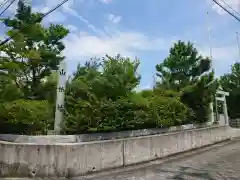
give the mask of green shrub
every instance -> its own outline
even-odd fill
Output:
[[[47,101],[24,100],[23,100],[17,100],[12,102],[8,102],[0,104],[0,129],[1,133],[6,133],[29,134],[33,134],[37,133],[46,134],[47,131],[50,125],[53,121],[52,110],[51,106],[49,105]]]
[[[106,132],[128,130],[132,130],[149,128],[164,127],[174,126],[189,123],[190,116],[193,116],[190,109],[178,100],[178,99],[170,97],[154,97],[149,99],[139,96],[139,94],[135,94],[125,98],[119,99],[115,101],[108,99],[103,99],[91,103],[82,101],[77,102],[71,107],[68,105],[66,109],[67,110],[65,118],[65,125],[62,133],[69,134],[96,132]]]
[[[67,110],[71,110],[66,112],[65,122],[64,133],[70,134],[74,133],[95,132],[106,132],[145,128],[147,123],[149,127],[148,114],[148,106],[142,103],[144,102],[136,103],[134,99],[130,99],[126,98],[127,99],[119,99],[116,101],[109,99],[103,99],[100,101],[94,103],[90,103],[78,102],[79,104],[70,108],[65,109]],[[155,128],[155,124],[151,126]],[[87,106],[82,106],[84,104]]]
[[[193,115],[192,111],[185,105],[175,98],[165,97],[154,97],[151,101],[150,107],[151,111],[150,112],[152,116],[155,120],[157,125],[157,127],[165,127],[176,126],[188,123],[190,123],[190,121],[189,121]]]

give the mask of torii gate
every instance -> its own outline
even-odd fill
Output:
[[[216,105],[217,107],[217,102],[219,101],[223,103],[223,109],[224,115],[225,125],[229,125],[228,111],[227,109],[226,96],[229,96],[229,92],[227,92],[223,91],[222,87],[220,86],[216,93]],[[213,103],[210,104],[211,114],[211,124],[215,123],[214,122],[213,104]],[[217,111],[216,109],[216,111],[216,116],[218,122]]]

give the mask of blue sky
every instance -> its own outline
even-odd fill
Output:
[[[141,63],[139,70],[142,76],[140,88],[150,88],[153,84],[153,76],[155,72],[155,65],[163,61],[168,54],[168,51],[174,41],[179,40],[192,41],[203,55],[208,56],[210,43],[213,51],[213,62],[216,73],[219,76],[229,71],[231,64],[240,59],[237,48],[236,31],[239,31],[240,23],[224,12],[213,3],[212,0],[69,0],[69,2],[46,18],[43,23],[47,24],[51,22],[63,24],[70,29],[70,33],[64,41],[66,46],[65,53],[69,74],[75,70],[77,64],[85,61],[94,56],[100,57],[106,54],[113,55],[120,54],[126,56],[139,58]],[[33,4],[34,10],[45,12],[59,3],[59,0],[32,0]],[[240,4],[239,0],[225,0],[234,8],[240,12]],[[211,43],[208,40],[208,35],[207,24],[210,24],[211,30]],[[15,11],[13,6],[7,14],[8,15]],[[209,12],[209,20],[207,20],[207,12]]]

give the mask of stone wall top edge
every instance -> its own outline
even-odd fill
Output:
[[[0,144],[9,145],[19,146],[17,145],[26,146],[76,146],[80,145],[81,146],[94,144],[109,143],[120,143],[129,140],[143,139],[147,139],[153,137],[162,136],[166,136],[183,133],[188,132],[205,130],[209,129],[224,128],[230,128],[229,126],[223,125],[216,125],[214,126],[204,127],[200,128],[196,128],[184,130],[171,132],[161,134],[147,135],[146,136],[130,137],[117,139],[105,140],[92,141],[86,142],[75,142],[71,143],[67,142],[67,143],[60,142],[50,143],[52,144],[46,143],[38,143],[20,142],[22,143],[15,142],[1,141],[0,139]],[[78,136],[76,135],[70,135],[73,136]],[[55,135],[55,136],[59,136],[58,135]],[[63,135],[59,135],[60,136],[62,136]]]

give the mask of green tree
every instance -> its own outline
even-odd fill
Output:
[[[192,122],[199,123],[203,123],[208,121],[209,119],[210,107],[209,109],[210,102],[213,102],[214,96],[218,87],[218,81],[214,79],[214,73],[210,73],[210,74],[203,75],[194,85],[186,87],[183,91],[181,97],[181,101],[194,111],[194,115],[192,121]]]
[[[19,0],[17,11],[14,18],[1,19],[8,29],[6,35],[12,38],[11,40],[0,46],[0,50],[3,54],[0,58],[0,78],[1,82],[0,89],[0,119],[1,133],[21,133],[26,134],[38,132],[45,134],[49,126],[53,124],[53,113],[55,101],[56,87],[56,79],[53,74],[52,71],[57,69],[59,64],[64,58],[61,54],[64,49],[62,39],[68,34],[68,30],[61,25],[51,24],[45,28],[41,23],[42,14],[32,12],[31,7],[27,7]]]
[[[157,87],[176,90],[178,91],[186,87],[186,86],[195,84],[196,82],[203,73],[209,71],[211,63],[211,61],[209,58],[205,58],[200,55],[199,54],[197,50],[190,42],[186,43],[182,41],[179,41],[173,45],[170,49],[169,56],[161,63],[156,65],[157,76],[160,77],[160,82],[158,82]]]
[[[88,62],[83,66],[79,65],[76,72],[74,74],[71,82],[68,82],[66,96],[66,131],[69,132],[100,131],[105,131],[125,129],[129,128],[130,125],[125,124],[133,118],[133,114],[139,109],[139,106],[135,105],[130,98],[133,93],[133,89],[139,84],[140,77],[137,73],[137,68],[139,64],[138,60],[132,61],[128,58],[124,58],[119,55],[115,57],[106,56],[101,60],[94,59]],[[124,116],[128,113],[129,118]]]
[[[38,91],[37,92],[39,95],[39,99],[47,100],[50,104],[55,105],[56,99],[56,93],[58,77],[58,73],[56,72],[52,72],[50,75],[43,79],[39,85]]]
[[[4,24],[10,29],[7,33],[8,36],[16,35],[12,37],[12,40],[0,47],[0,49],[5,55],[5,57],[1,57],[0,66],[1,74],[9,77],[23,93],[26,99],[39,99],[42,97],[41,92],[39,92],[40,85],[43,79],[51,74],[51,70],[56,70],[59,63],[64,58],[60,53],[64,50],[64,46],[61,40],[68,34],[68,30],[61,25],[56,25],[52,24],[46,28],[42,26],[40,22],[42,14],[38,13],[31,13],[31,7],[27,7],[19,0],[17,12],[14,18],[3,19]]]
[[[119,55],[114,57],[107,56],[100,60],[95,59],[86,63],[85,65],[79,65],[76,72],[74,74],[72,80],[67,83],[66,100],[66,107],[64,128],[63,132],[69,134],[87,132],[98,132],[115,131],[162,127],[168,127],[172,125],[178,125],[187,123],[192,114],[189,108],[180,101],[180,95],[170,90],[165,93],[161,91],[153,90],[138,92],[134,90],[139,85],[140,77],[137,71],[139,64],[138,60],[132,61],[128,58],[124,58]]]
[[[182,41],[179,41],[170,48],[169,56],[161,63],[156,66],[157,74],[160,78],[160,80],[157,84],[157,89],[168,90],[173,90],[181,93],[177,95],[179,95],[181,101],[193,110],[195,117],[191,120],[194,122],[201,123],[207,121],[209,116],[209,105],[213,98],[217,88],[217,81],[215,81],[213,72],[208,73],[211,67],[211,59],[202,57],[190,42],[186,43]]]
[[[16,101],[9,102],[5,102],[0,104],[0,133],[22,134],[35,134],[37,133],[42,134],[46,134],[49,127],[51,125],[53,120],[52,111],[51,107],[47,101],[25,100],[14,100]]]
[[[226,74],[220,78],[220,83],[224,91],[225,91],[229,92],[229,96],[226,98],[228,107],[229,115],[232,118],[239,118],[240,116],[239,102],[240,100],[240,63],[236,63],[232,65],[231,72]]]
[[[13,81],[13,80],[9,78],[6,76],[1,76],[0,74],[0,103],[6,102],[10,102],[18,99],[23,98],[23,94]]]

